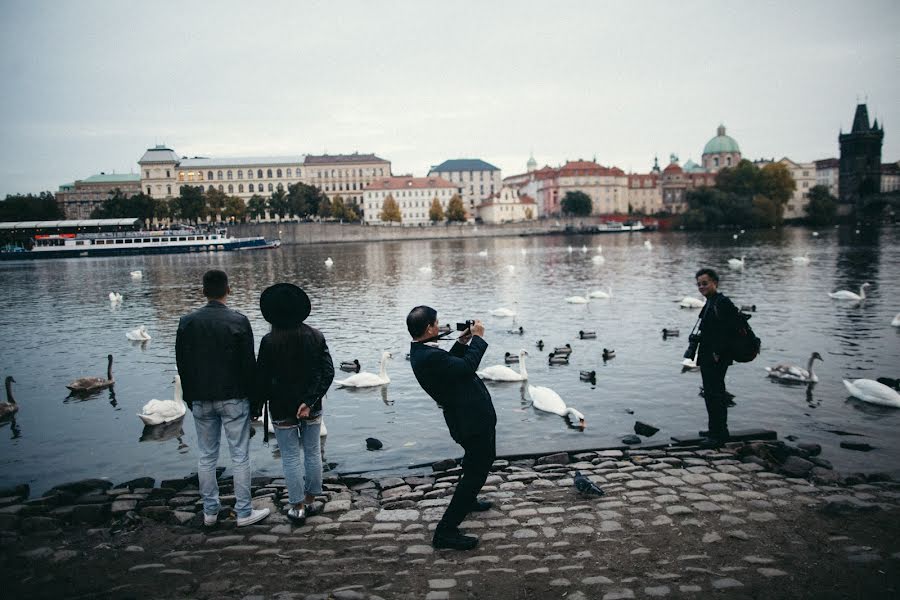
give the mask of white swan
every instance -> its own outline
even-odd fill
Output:
[[[689,296],[685,296],[680,302],[679,304],[681,308],[702,308],[705,304],[705,300],[697,299],[699,298]]]
[[[142,271],[140,270],[130,271],[130,275],[133,280],[138,280],[142,279]]]
[[[110,292],[108,295],[109,301],[113,304],[117,304],[122,302],[123,298],[122,294],[115,292]]]
[[[795,256],[791,259],[794,264],[801,265],[807,265],[810,263],[810,259],[806,253],[805,255],[801,256]]]
[[[186,411],[186,405],[183,400],[181,381],[180,376],[176,375],[174,379],[174,400],[163,400],[153,399],[144,405],[141,412],[136,415],[147,425],[153,426],[171,422],[183,417]]]
[[[587,249],[586,245],[583,245],[581,248],[581,252],[584,253],[586,253],[588,249]]]
[[[515,266],[510,264],[506,267],[509,273],[514,273],[515,271]]]
[[[598,244],[598,246],[596,248],[596,252],[598,253],[602,253],[602,245]]]
[[[560,396],[553,390],[547,387],[528,385],[528,391],[531,398],[533,407],[539,410],[556,414],[564,417],[571,416],[573,421],[577,418],[579,427],[583,428],[586,426],[584,415],[575,409],[567,406]]]
[[[134,341],[146,341],[152,339],[144,325],[142,325],[137,328],[133,330],[126,332],[127,339]]]
[[[900,327],[900,313],[898,313],[893,319],[890,324],[894,327]]]
[[[363,372],[353,375],[343,380],[335,381],[336,387],[353,387],[357,388],[378,386],[390,383],[390,379],[386,372],[385,365],[387,360],[392,358],[392,354],[387,351],[382,353],[379,373]]]
[[[728,260],[728,266],[733,269],[743,269],[745,265],[745,257],[743,254],[740,259],[732,258]]]
[[[815,231],[813,231],[812,234],[813,237],[818,237],[819,235],[819,233]]]
[[[578,295],[575,295],[564,298],[566,302],[572,304],[585,304],[589,303],[589,298],[582,296]]]
[[[682,362],[682,373],[689,371],[694,372],[699,371],[699,367],[696,362],[693,358],[684,358]]]
[[[14,398],[11,384],[16,382],[12,376],[7,376],[5,379],[5,386],[7,401],[4,403],[0,403],[0,419],[6,419],[11,417],[18,411],[19,407]]]
[[[432,267],[427,265],[425,266],[419,267],[419,271],[423,273],[431,273],[432,271]]]
[[[490,315],[501,317],[516,317],[516,311],[504,307],[500,307],[490,311]]]
[[[859,399],[870,403],[889,407],[900,408],[900,393],[881,383],[870,379],[858,379],[853,381],[843,380],[845,386],[850,394]]]
[[[643,244],[646,249],[651,250],[653,246],[651,241],[649,240],[645,240]]]
[[[523,256],[527,255],[527,249],[525,248],[521,248],[520,251]]]
[[[524,357],[529,354],[523,348],[519,353],[519,370],[518,372],[505,365],[494,365],[475,372],[480,378],[488,380],[509,382],[518,381],[523,381],[528,379]]]
[[[487,257],[488,255],[488,251],[486,250],[482,250],[478,252],[478,255],[482,257]]]
[[[570,244],[567,248],[567,252],[571,254],[574,250],[572,246]]]
[[[847,300],[860,301],[866,299],[865,289],[871,285],[867,282],[861,285],[859,292],[859,294],[854,293],[847,290],[842,290],[828,294],[832,299]]]
[[[605,258],[600,254],[596,254],[591,259],[594,264],[604,264],[605,262]]]
[[[608,286],[607,291],[601,290],[596,290],[591,292],[590,295],[591,298],[599,298],[603,299],[612,297],[612,293],[611,286]]]
[[[334,262],[331,257],[327,257],[324,263],[326,267],[330,267],[333,266]]]
[[[814,383],[820,381],[813,370],[813,363],[815,359],[823,360],[821,356],[818,352],[813,352],[809,359],[807,369],[786,363],[778,364],[774,366],[765,368],[770,378],[805,383]]]

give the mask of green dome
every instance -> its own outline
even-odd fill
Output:
[[[725,135],[725,129],[724,125],[719,125],[717,132],[717,136],[711,139],[704,147],[703,154],[730,153],[740,153],[739,147],[736,141],[729,136]]]

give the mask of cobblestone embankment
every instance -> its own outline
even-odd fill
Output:
[[[482,495],[494,502],[493,510],[471,514],[462,527],[482,540],[473,551],[433,550],[430,535],[445,507],[460,471],[452,460],[437,465],[431,475],[375,479],[327,477],[322,513],[296,528],[281,514],[287,496],[283,479],[254,478],[255,506],[268,506],[274,513],[258,525],[238,529],[232,516],[210,529],[203,529],[195,477],[159,483],[145,477],[113,488],[111,482],[92,480],[63,486],[42,498],[27,500],[15,495],[0,499],[0,564],[4,573],[4,598],[241,598],[245,600],[535,598],[597,599],[656,598],[864,598],[897,597],[900,566],[900,482],[856,480],[826,485],[767,471],[756,462],[739,460],[739,443],[732,449],[605,450],[496,463]],[[606,491],[603,497],[579,495],[572,483],[575,472],[582,471]]]

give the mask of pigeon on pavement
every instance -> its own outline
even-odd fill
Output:
[[[583,475],[580,471],[576,471],[574,482],[576,488],[581,494],[588,495],[594,495],[601,496],[605,495],[605,492],[589,479]]]

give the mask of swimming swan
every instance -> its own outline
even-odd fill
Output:
[[[701,308],[705,305],[705,301],[694,297],[689,296],[685,296],[680,302],[680,308]]]
[[[745,257],[743,254],[740,259],[732,258],[728,260],[728,266],[733,269],[743,269],[745,265],[744,261]]]
[[[153,399],[144,405],[141,412],[136,415],[147,425],[153,426],[174,421],[184,416],[186,411],[186,405],[183,400],[181,381],[180,376],[175,375],[174,382],[174,400],[161,400]]]
[[[4,403],[0,403],[0,419],[6,419],[12,417],[17,412],[19,408],[13,396],[11,384],[15,382],[14,378],[8,375],[5,379],[5,385],[7,401]]]
[[[108,363],[107,378],[95,377],[82,377],[75,380],[66,386],[72,393],[89,393],[101,390],[109,387],[114,384],[114,380],[112,376],[113,355],[109,353],[108,358]]]
[[[806,253],[805,255],[801,256],[795,256],[791,259],[794,264],[801,265],[807,265],[810,263],[810,259]]]
[[[853,381],[843,380],[845,386],[850,394],[859,399],[870,403],[889,407],[900,408],[900,393],[881,383],[870,379],[858,379]]]
[[[785,363],[778,364],[774,366],[765,368],[770,378],[805,383],[815,383],[819,380],[813,369],[813,362],[817,359],[821,361],[823,360],[821,356],[818,352],[813,352],[809,359],[807,368],[804,369],[798,366]]]
[[[836,292],[828,293],[829,297],[834,299],[860,301],[866,299],[865,289],[871,285],[867,282],[861,285],[859,292],[859,294],[854,293],[847,290],[841,290]]]
[[[898,313],[893,319],[890,324],[895,327],[900,327],[900,313]]]
[[[134,341],[147,341],[152,339],[144,325],[143,325],[133,330],[126,332],[127,339]]]
[[[607,291],[600,290],[596,290],[590,293],[590,298],[612,298],[612,293],[611,286],[607,288]]]
[[[478,255],[482,257],[487,257],[488,255],[488,251],[486,250],[482,250],[478,252]]]
[[[134,271],[130,271],[130,275],[133,280],[141,280],[142,278],[142,271],[138,270]]]
[[[490,315],[501,317],[512,317],[516,316],[516,311],[503,307],[501,307],[490,311]]]
[[[589,298],[584,296],[574,295],[575,296],[566,297],[565,300],[567,303],[574,304],[585,304],[589,303]]]
[[[110,292],[108,295],[109,301],[113,304],[117,304],[122,302],[123,298],[122,294],[115,292]]]
[[[351,376],[343,380],[334,382],[339,387],[352,387],[357,388],[378,386],[390,383],[390,379],[386,372],[385,365],[387,360],[392,358],[392,354],[387,351],[383,351],[380,363],[380,370],[378,374],[364,371]]]
[[[605,262],[605,258],[600,254],[595,254],[591,259],[594,264],[604,264]]]
[[[330,267],[333,266],[334,262],[331,257],[327,257],[324,263],[326,267]]]
[[[476,371],[476,375],[483,379],[495,381],[504,381],[508,382],[517,381],[525,381],[528,377],[525,365],[524,357],[529,354],[523,349],[519,353],[519,370],[518,372],[504,365],[494,365],[478,371]]]
[[[567,406],[560,396],[553,390],[547,387],[528,385],[528,391],[531,398],[533,407],[539,410],[556,414],[565,417],[569,416],[573,422],[577,419],[579,427],[584,428],[586,425],[584,415],[575,409]]]

